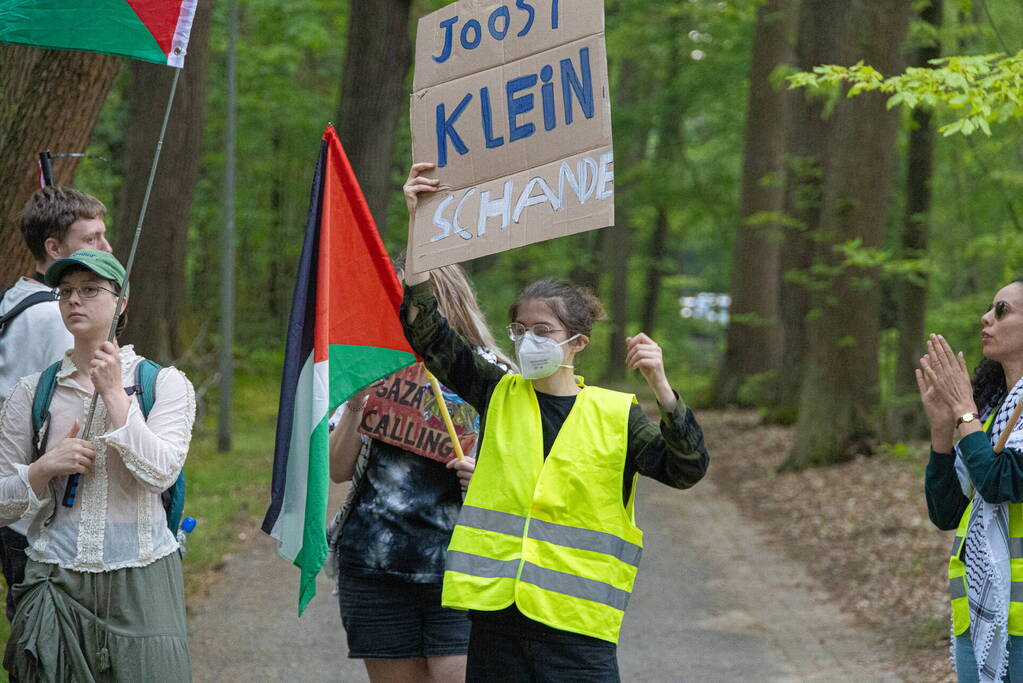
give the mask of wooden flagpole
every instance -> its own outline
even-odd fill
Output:
[[[1000,454],[1004,448],[1013,429],[1019,420],[1020,416],[1023,411],[1023,397],[1018,402],[996,445],[994,450],[995,454]]]

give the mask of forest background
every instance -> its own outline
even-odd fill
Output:
[[[1023,49],[1023,5],[1013,0],[607,0],[607,35],[616,153],[616,226],[466,263],[496,332],[505,324],[505,308],[522,285],[541,276],[565,277],[597,289],[609,309],[609,322],[598,327],[581,371],[591,379],[619,385],[630,382],[624,367],[624,334],[644,330],[662,344],[672,380],[691,404],[757,407],[767,421],[800,426],[785,469],[835,463],[925,434],[912,375],[927,330],[941,332],[975,364],[980,359],[979,320],[999,286],[1023,273],[1019,188],[1023,185],[1018,65],[997,57],[930,64],[940,56],[1014,54]],[[416,18],[446,3],[436,0],[239,0],[235,361],[241,376],[261,377],[260,401],[273,401],[320,135],[327,121],[335,122],[391,254],[404,248],[406,216],[400,189],[410,161],[407,103]],[[228,1],[202,0],[136,264],[127,340],[149,356],[187,368],[208,418],[217,386],[224,198]],[[34,185],[36,153],[88,151],[97,158],[56,160],[57,183],[72,184],[106,201],[116,255],[126,258],[170,81],[169,69],[103,56],[0,45],[0,221],[0,281],[7,283],[31,268],[14,219]],[[940,78],[921,90],[905,83],[848,97],[835,72],[822,73],[813,86],[790,88],[786,77],[822,64],[852,65],[862,61],[888,76],[941,65]],[[680,297],[725,291],[733,297],[729,324],[680,314]],[[1000,88],[1017,98],[995,112],[984,99]],[[871,70],[858,69],[859,88],[883,84]],[[997,64],[1009,64],[1008,74],[984,79]]]

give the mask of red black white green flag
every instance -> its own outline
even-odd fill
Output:
[[[271,503],[261,528],[278,540],[278,552],[301,569],[299,614],[315,594],[315,580],[327,557],[326,522],[329,483],[328,420],[333,411],[359,389],[417,360],[405,337],[398,316],[403,293],[362,193],[334,129],[328,125],[323,137],[313,183],[308,220],[288,327],[277,427]]]
[[[182,68],[198,0],[0,0],[0,43],[16,43],[46,48],[76,50],[109,54]]]

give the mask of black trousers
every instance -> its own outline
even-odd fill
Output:
[[[534,639],[479,627],[474,623],[471,630],[468,650],[466,683],[620,683],[618,666],[616,647],[574,642],[555,642]]]
[[[0,527],[0,563],[7,585],[6,608],[6,615],[9,622],[14,618],[15,606],[12,587],[17,584],[23,582],[27,558],[25,551],[28,546],[28,542],[26,537],[12,530],[8,527]]]

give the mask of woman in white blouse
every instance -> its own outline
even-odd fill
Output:
[[[160,493],[175,483],[187,455],[195,411],[193,387],[180,370],[166,367],[157,375],[154,404],[146,419],[135,396],[124,390],[134,385],[136,367],[143,359],[129,347],[106,341],[126,272],[113,255],[93,250],[81,250],[53,264],[46,274],[47,283],[58,288],[61,314],[76,343],[61,362],[51,403],[47,443],[36,446],[32,426],[32,405],[40,374],[19,379],[0,412],[0,525],[28,516],[29,521],[26,580],[14,588],[17,607],[4,659],[5,668],[20,680],[191,680],[186,631],[181,563],[175,536],[168,528]],[[67,508],[59,502],[69,475],[82,474],[74,505]],[[99,397],[90,431],[84,429],[93,392]]]

